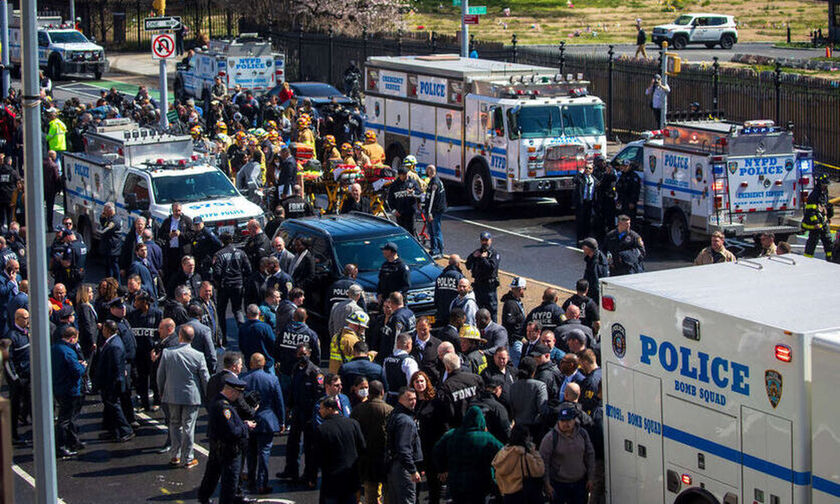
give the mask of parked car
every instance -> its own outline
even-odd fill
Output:
[[[310,313],[323,321],[327,316],[328,297],[326,291],[333,282],[342,276],[345,265],[351,263],[357,265],[359,272],[357,283],[363,287],[365,299],[369,311],[378,309],[376,295],[380,267],[384,261],[381,248],[386,242],[394,242],[398,247],[400,256],[411,270],[410,276],[411,286],[406,297],[406,305],[418,315],[435,316],[434,297],[435,281],[442,270],[415,238],[390,220],[356,212],[348,214],[285,220],[274,236],[282,236],[291,251],[295,239],[303,237],[311,240],[310,252],[315,258],[317,279],[314,288],[307,289],[306,306]]]
[[[730,49],[738,40],[737,25],[733,16],[718,14],[696,13],[692,14],[682,14],[671,24],[659,25],[654,27],[652,35],[652,41],[661,46],[663,42],[668,42],[668,46],[678,50],[684,48],[689,44],[704,44],[708,48],[712,48],[719,44],[724,49]]]
[[[312,102],[313,107],[320,111],[320,108],[330,103],[332,98],[336,98],[338,103],[346,107],[352,107],[355,102],[332,85],[322,82],[295,82],[289,84],[291,89],[298,98],[300,105],[304,98],[310,98]],[[268,91],[267,96],[278,95],[282,89],[282,85],[278,85]],[[283,103],[284,108],[289,103]]]

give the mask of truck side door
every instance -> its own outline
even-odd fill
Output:
[[[140,214],[142,210],[149,208],[151,203],[150,186],[148,178],[141,174],[132,172],[126,176],[121,193],[121,199],[123,204],[117,206],[117,213],[123,222],[130,224],[133,222],[135,216]]]
[[[45,31],[38,31],[38,51],[39,65],[44,67],[47,63],[49,55],[49,49],[50,41],[48,36]]]
[[[505,124],[504,109],[501,105],[490,107],[491,134],[490,139],[491,150],[487,154],[490,158],[490,173],[493,178],[506,178],[508,163],[513,162],[515,167],[519,161],[515,158],[510,159],[511,151],[508,147],[507,133],[508,129]]]
[[[613,162],[616,166],[620,166],[628,161],[640,179],[641,187],[637,210],[641,209],[645,218],[660,218],[661,210],[661,205],[659,195],[659,185],[654,183],[650,184],[646,183],[646,174],[645,169],[649,160],[644,160],[644,148],[640,145],[630,145],[620,152],[614,157]],[[654,160],[654,171],[657,166]],[[652,206],[648,211],[648,205]],[[650,217],[647,212],[651,212]]]

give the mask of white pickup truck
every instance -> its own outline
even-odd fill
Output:
[[[98,81],[109,68],[103,47],[92,42],[80,31],[76,30],[72,23],[63,23],[59,16],[38,17],[38,51],[39,67],[46,70],[51,79],[58,80],[65,74],[92,74]],[[21,67],[21,42],[20,15],[16,12],[11,16],[9,38],[10,60],[14,75],[18,74]]]

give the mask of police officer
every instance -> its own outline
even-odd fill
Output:
[[[198,273],[203,279],[211,278],[212,268],[212,260],[215,253],[224,246],[218,236],[211,230],[204,225],[202,217],[198,216],[193,219],[193,254],[196,260]]]
[[[198,499],[200,503],[208,503],[221,477],[219,504],[230,504],[246,501],[239,495],[239,485],[242,451],[242,441],[248,437],[248,431],[256,427],[256,422],[249,420],[243,421],[238,414],[234,404],[245,389],[246,383],[233,375],[227,375],[225,380],[223,389],[212,401],[208,410],[208,434],[210,445],[207,467],[198,491]]]
[[[564,320],[564,311],[557,303],[559,296],[558,290],[553,288],[546,288],[543,294],[541,304],[530,311],[526,319],[526,324],[535,321],[540,323],[542,328],[547,329],[553,329],[561,324]]]
[[[303,198],[303,190],[301,186],[297,184],[293,186],[293,194],[284,198],[281,202],[281,204],[285,211],[286,219],[295,219],[315,215],[315,212],[311,204]]]
[[[393,242],[388,242],[381,248],[385,261],[380,268],[377,292],[380,303],[392,292],[401,292],[404,296],[410,286],[410,269],[402,260],[398,254],[398,246]]]
[[[56,283],[63,283],[66,287],[70,298],[74,297],[76,289],[83,281],[88,251],[86,245],[80,240],[76,234],[70,231],[63,231],[63,249],[59,248],[60,252],[57,253],[57,263],[55,264],[54,275]]]
[[[829,178],[827,174],[821,174],[816,177],[814,188],[807,198],[801,227],[809,232],[804,251],[804,256],[813,257],[818,240],[821,242],[828,262],[832,260],[832,249],[830,235],[830,220],[833,215],[833,207],[828,200],[828,192]]]
[[[626,215],[619,215],[617,221],[617,227],[608,233],[605,239],[604,247],[610,267],[610,275],[613,276],[644,272],[644,260],[646,253],[644,243],[640,235],[630,228],[631,218]]]
[[[484,308],[490,311],[492,321],[496,321],[498,301],[497,295],[498,279],[498,272],[500,261],[500,256],[492,246],[492,237],[489,232],[485,231],[480,234],[481,246],[466,258],[466,268],[471,271],[473,278],[473,289],[479,308]]]
[[[217,308],[221,322],[225,315],[229,301],[234,315],[239,323],[244,323],[244,317],[242,311],[243,279],[251,274],[251,265],[245,253],[232,245],[233,238],[230,233],[226,232],[220,236],[223,247],[215,255],[213,261],[213,278],[218,294],[218,301]],[[221,323],[222,334],[222,345],[227,346],[227,324]]]
[[[0,340],[8,350],[8,360],[3,362],[4,371],[9,389],[11,406],[11,422],[12,442],[17,443],[22,441],[18,434],[18,420],[29,415],[31,405],[30,382],[31,377],[30,368],[30,341],[29,337],[30,317],[28,310],[21,308],[14,313],[14,321],[10,323],[10,330],[3,335]]]
[[[151,411],[149,396],[150,387],[155,391],[155,397],[159,396],[156,385],[156,379],[151,379],[152,373],[152,367],[151,352],[158,340],[158,329],[163,318],[162,311],[153,305],[153,299],[147,292],[141,291],[133,301],[134,309],[127,317],[129,323],[134,333],[137,345],[136,360],[137,379],[136,388],[140,398],[141,407],[146,411]]]
[[[113,321],[117,324],[118,334],[125,348],[125,361],[126,377],[124,390],[120,397],[121,405],[127,421],[135,428],[138,424],[135,418],[132,394],[132,368],[134,368],[137,354],[137,343],[136,338],[132,329],[126,318],[127,308],[122,297],[117,297],[109,303],[110,312],[108,319]]]
[[[350,286],[357,283],[358,271],[357,265],[349,263],[344,266],[344,276],[332,283],[328,290],[328,305],[326,313],[330,313],[333,305],[348,298],[347,292]],[[367,311],[364,295],[356,302],[363,311]]]
[[[392,210],[397,220],[397,224],[405,229],[413,236],[415,235],[414,222],[414,217],[416,210],[416,206],[417,196],[422,192],[414,180],[409,178],[408,173],[408,167],[404,164],[398,168],[398,178],[389,186],[387,198],[387,203]]]
[[[458,296],[458,283],[464,276],[460,267],[461,257],[456,254],[452,254],[449,258],[448,264],[435,281],[435,291],[434,295],[436,311],[436,326],[443,327],[448,322],[450,307],[453,299]]]
[[[607,232],[611,230],[615,224],[616,210],[616,187],[617,177],[613,165],[606,162],[602,155],[596,155],[594,162],[595,168],[594,175],[597,180],[596,186],[595,205],[595,224],[594,235],[598,240],[602,242]]]
[[[621,166],[621,174],[615,184],[615,188],[617,201],[617,208],[624,214],[632,218],[636,216],[636,210],[641,188],[641,180],[632,163],[628,160]]]
[[[286,450],[286,463],[284,472],[276,474],[278,478],[284,479],[299,480],[299,459],[301,436],[303,439],[305,458],[304,479],[313,489],[317,476],[317,463],[315,459],[314,429],[312,412],[318,399],[324,392],[324,377],[319,368],[310,360],[311,350],[308,344],[303,343],[297,346],[298,363],[294,366],[288,404],[291,410],[289,435]]]

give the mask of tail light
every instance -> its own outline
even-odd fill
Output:
[[[692,479],[690,475],[688,474],[682,474],[681,479],[681,480],[684,485],[689,486],[692,484]]]
[[[604,310],[611,311],[615,311],[615,301],[614,297],[610,296],[603,296],[602,299],[602,307]]]
[[[799,180],[801,186],[807,186],[810,182],[810,178],[808,177],[801,177]]]
[[[714,181],[713,186],[714,191],[717,192],[722,192],[724,189],[724,182],[723,178],[718,180]]]
[[[779,186],[783,185],[783,181],[781,180],[776,180],[774,183],[774,185]]]
[[[714,197],[714,204],[716,209],[720,209],[723,208],[723,197],[719,195],[718,195]]]
[[[791,362],[792,358],[792,352],[791,348],[787,345],[781,344],[775,345],[775,357],[779,360],[783,362],[787,363]]]
[[[744,181],[742,181],[740,185],[740,186],[744,188],[748,187],[748,182]]]

